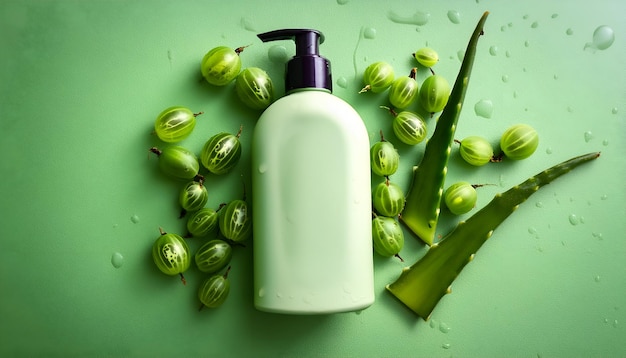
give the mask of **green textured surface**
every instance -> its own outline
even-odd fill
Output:
[[[626,224],[625,199],[626,48],[624,44],[626,3],[616,0],[552,2],[538,1],[388,1],[326,0],[311,4],[298,1],[250,2],[132,1],[4,1],[0,3],[0,100],[1,200],[0,303],[0,356],[84,357],[89,356],[300,356],[623,357],[626,320]],[[254,34],[285,27],[313,27],[327,35],[320,52],[332,61],[336,95],[348,100],[364,117],[373,144],[381,127],[401,152],[401,168],[392,178],[404,188],[424,146],[406,147],[393,138],[389,114],[376,107],[386,102],[385,95],[358,94],[362,71],[373,61],[388,60],[401,76],[416,64],[409,54],[427,44],[438,51],[442,60],[433,69],[453,82],[460,64],[458,56],[482,12],[490,10],[456,136],[482,135],[497,143],[500,133],[514,123],[529,123],[540,135],[539,149],[530,159],[475,169],[463,164],[454,148],[447,183],[459,180],[497,185],[479,188],[478,206],[484,205],[493,195],[562,160],[590,151],[602,151],[602,157],[540,190],[496,231],[453,285],[453,294],[444,297],[428,322],[418,319],[384,290],[404,265],[397,260],[375,257],[377,302],[365,311],[327,316],[285,316],[256,312],[252,305],[251,248],[236,249],[229,277],[232,281],[230,297],[220,309],[199,311],[196,290],[202,277],[196,269],[187,273],[187,287],[176,278],[159,274],[151,260],[150,249],[160,226],[171,233],[184,231],[176,202],[180,183],[162,177],[148,148],[161,144],[150,133],[157,113],[170,105],[183,105],[202,112],[194,133],[182,143],[198,152],[208,137],[223,130],[234,133],[244,124],[242,161],[228,176],[207,178],[210,207],[241,196],[241,175],[249,185],[249,142],[257,113],[241,108],[232,87],[215,89],[199,80],[199,61],[207,50],[218,45],[235,47],[251,44],[242,54],[243,65],[266,68],[281,94],[283,63],[269,54],[294,53],[292,43],[261,44]],[[599,25],[612,26],[616,39],[608,49],[595,52],[583,49]],[[403,256],[409,264],[426,252],[420,242],[407,235]],[[491,119],[478,116],[473,107],[482,99],[493,103]],[[427,22],[421,26],[392,22],[419,12]],[[443,235],[456,220],[443,212],[439,232]],[[450,9],[460,14],[458,25],[447,17]],[[190,242],[193,249],[201,246],[199,240]]]

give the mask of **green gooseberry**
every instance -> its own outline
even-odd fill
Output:
[[[158,156],[160,170],[170,176],[181,179],[191,179],[198,178],[199,167],[199,163],[196,155],[184,147],[175,145],[166,147],[162,150],[155,147],[150,148],[150,151]]]
[[[399,153],[391,142],[385,141],[381,130],[380,132],[381,140],[373,145],[370,149],[371,168],[375,175],[388,176],[394,174],[398,168],[399,164]]]
[[[392,83],[389,90],[389,100],[392,106],[399,109],[404,109],[410,105],[418,95],[418,84],[415,79],[416,75],[416,68],[412,68],[410,75],[397,78]]]
[[[477,199],[477,193],[474,186],[466,182],[457,182],[446,189],[444,196],[444,201],[448,209],[455,215],[461,215],[468,212],[475,207]]]
[[[172,106],[162,111],[157,117],[155,121],[155,132],[159,139],[165,142],[172,143],[178,142],[188,137],[192,132],[195,126],[197,116],[204,112],[194,113],[186,107],[178,106]]]
[[[208,192],[202,180],[198,181],[193,181],[188,183],[181,191],[179,195],[179,202],[181,206],[183,211],[182,216],[187,212],[193,212],[199,210],[204,207],[208,200]]]
[[[269,75],[263,70],[257,67],[251,67],[243,70],[237,77],[235,83],[235,90],[238,97],[247,107],[258,110],[262,110],[268,107],[274,100],[274,90],[272,81]]]
[[[359,93],[370,91],[374,93],[379,93],[389,88],[393,82],[395,78],[393,67],[388,62],[380,61],[371,64],[365,69],[363,78],[365,86]]]
[[[513,160],[521,160],[529,157],[534,153],[538,146],[539,140],[538,134],[534,128],[525,124],[518,124],[510,127],[504,132],[500,140],[500,147],[506,157]]]
[[[228,279],[228,275],[230,271],[230,266],[223,275],[217,274],[205,279],[198,290],[198,297],[202,304],[200,310],[204,307],[215,308],[221,306],[225,301],[228,296],[230,289],[230,282]]]
[[[207,273],[214,273],[224,268],[231,260],[233,253],[232,246],[223,240],[215,239],[216,240],[211,240],[202,245],[197,251],[194,257],[197,268],[201,271]]]
[[[372,230],[373,244],[375,252],[382,256],[386,257],[397,256],[404,246],[404,237],[402,229],[396,219],[390,217],[376,216],[372,221]]]
[[[241,67],[241,60],[239,55],[245,47],[241,47],[234,49],[224,46],[219,46],[212,49],[205,54],[201,62],[201,73],[208,83],[217,86],[223,86],[229,83],[236,78],[240,71]]]
[[[237,199],[228,203],[225,207],[221,209],[218,223],[220,231],[224,237],[233,241],[238,242],[244,241],[250,236],[251,232],[252,220],[248,206],[245,200]]]
[[[190,266],[190,251],[188,246],[184,239],[179,235],[165,232],[160,228],[160,232],[161,234],[154,243],[152,249],[152,257],[154,262],[160,271],[168,275],[180,275],[183,284],[187,284],[183,274]]]
[[[217,229],[218,225],[218,220],[219,214],[215,210],[208,208],[203,208],[193,213],[188,219],[186,224],[188,232],[192,236],[197,237],[201,237],[206,236],[213,232]]]
[[[387,179],[375,187],[372,194],[373,200],[373,206],[376,212],[383,216],[392,217],[398,216],[404,208],[405,198],[403,191],[397,184],[393,183]]]
[[[425,79],[421,86],[418,96],[421,105],[427,112],[434,113],[443,110],[449,99],[451,88],[447,80],[443,76],[434,74]]]
[[[437,52],[431,48],[427,47],[423,47],[411,55],[416,59],[418,63],[425,67],[429,68],[435,65],[439,61],[439,57]]]
[[[494,155],[493,149],[490,143],[482,137],[478,136],[468,136],[458,143],[460,144],[459,152],[462,158],[468,163],[474,166],[482,166],[490,162]]]
[[[202,165],[212,173],[218,175],[224,174],[231,170],[238,162],[241,156],[241,144],[239,138],[242,132],[243,126],[241,126],[239,132],[235,135],[224,132],[216,134],[207,140],[201,152],[200,158]]]

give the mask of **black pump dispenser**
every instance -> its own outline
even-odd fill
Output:
[[[330,62],[323,57],[319,56],[319,44],[324,42],[325,37],[320,31],[311,29],[282,29],[259,34],[257,36],[264,42],[279,40],[294,40],[296,47],[296,55],[286,63],[285,88],[285,92],[290,92],[297,89],[316,88],[324,89],[332,92],[332,80],[331,75]]]

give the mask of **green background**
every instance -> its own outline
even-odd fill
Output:
[[[0,2],[0,159],[1,180],[0,270],[0,356],[88,357],[93,356],[165,357],[239,356],[610,357],[626,357],[626,275],[625,150],[626,88],[625,3],[619,0],[577,1],[361,1],[357,0],[295,1],[4,1]],[[335,94],[351,103],[361,113],[374,144],[381,128],[401,153],[401,168],[391,179],[408,189],[411,167],[419,161],[424,144],[412,148],[399,143],[390,130],[391,117],[377,106],[387,103],[385,94],[356,94],[362,86],[361,73],[370,62],[388,60],[401,76],[416,65],[410,54],[426,44],[437,50],[441,59],[434,69],[452,83],[460,65],[459,58],[479,17],[486,9],[491,12],[481,40],[456,138],[480,134],[496,144],[501,133],[513,123],[527,123],[538,129],[540,146],[530,159],[472,168],[462,162],[454,148],[446,186],[457,180],[495,184],[479,189],[478,207],[485,205],[493,195],[562,160],[591,151],[602,151],[602,157],[540,190],[500,227],[453,284],[453,293],[443,298],[428,321],[419,320],[384,290],[405,265],[425,254],[425,247],[407,233],[402,261],[375,257],[377,302],[361,312],[321,316],[291,316],[260,313],[253,308],[251,243],[236,250],[232,264],[230,297],[220,309],[199,311],[196,290],[203,276],[193,268],[187,274],[188,285],[157,271],[149,251],[161,228],[184,234],[184,221],[178,219],[177,194],[183,183],[162,177],[149,147],[163,145],[150,133],[157,114],[170,105],[182,105],[203,113],[192,136],[181,143],[197,152],[211,135],[223,131],[235,133],[242,124],[242,161],[229,175],[207,177],[210,208],[242,196],[242,180],[249,188],[249,143],[258,112],[242,108],[231,87],[214,88],[200,80],[199,61],[211,47],[252,45],[241,54],[244,67],[260,66],[273,77],[278,95],[282,94],[283,55],[294,53],[292,43],[262,44],[254,34],[285,27],[313,27],[327,35],[320,52],[332,61]],[[599,25],[610,25],[617,39],[608,49],[594,52],[584,48]],[[473,106],[481,100],[490,100],[494,107],[490,119],[476,114]],[[444,235],[457,220],[444,211],[438,233]],[[421,67],[417,75],[420,82],[429,73]],[[189,239],[193,250],[205,239]],[[436,119],[426,118],[431,132]]]

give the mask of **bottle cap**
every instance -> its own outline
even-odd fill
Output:
[[[325,89],[332,92],[332,84],[330,63],[326,58],[319,56],[319,44],[323,43],[325,38],[321,31],[310,29],[281,29],[256,35],[264,42],[279,40],[294,40],[296,47],[296,55],[286,63],[285,87],[285,91],[288,92],[298,89],[309,88],[318,88]]]

